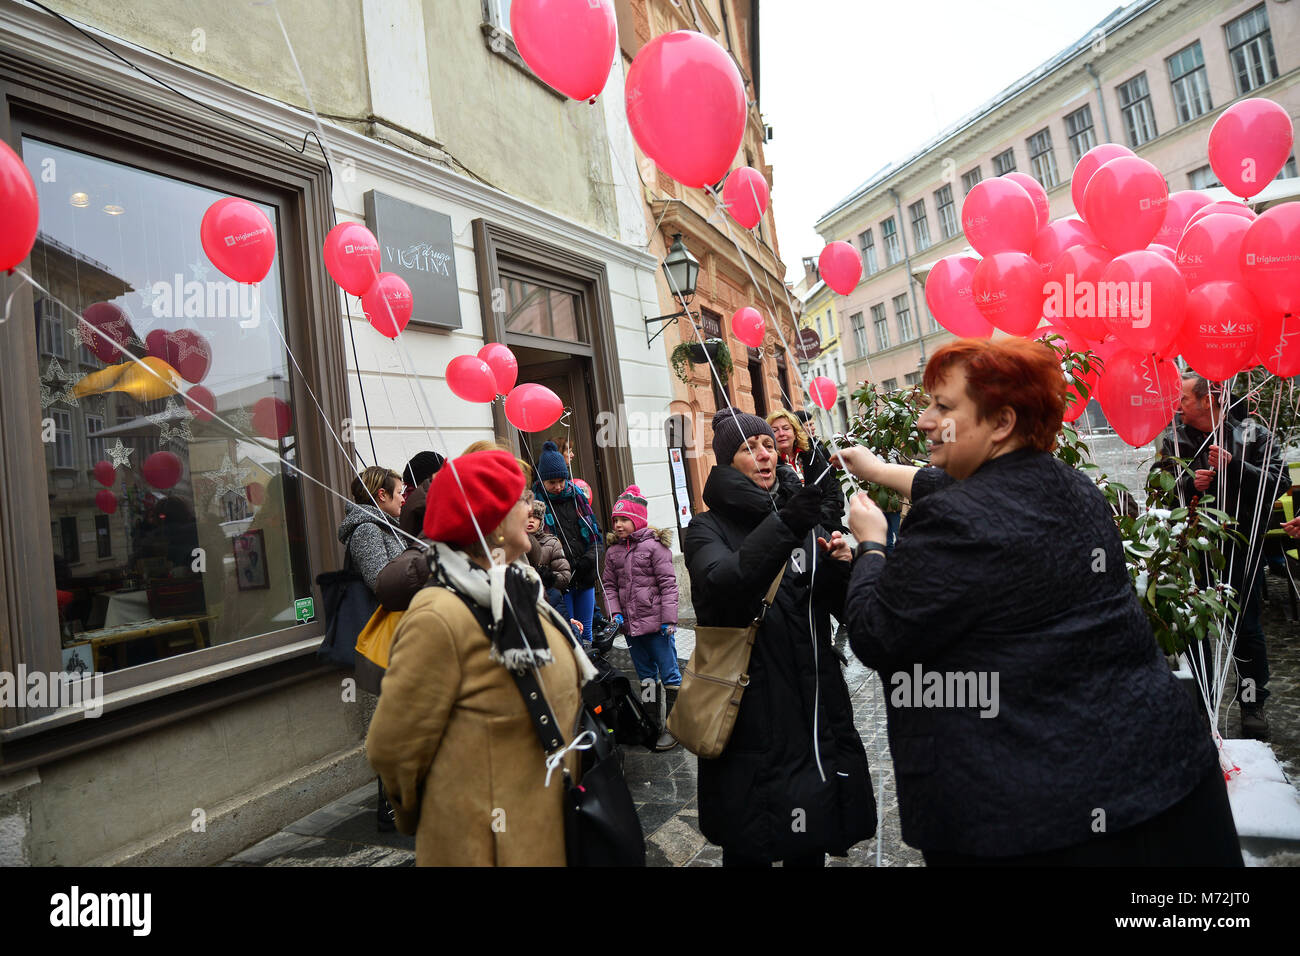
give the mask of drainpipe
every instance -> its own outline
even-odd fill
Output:
[[[909,290],[912,303],[912,313],[916,318],[916,326],[920,348],[920,360],[918,364],[918,369],[923,369],[925,365],[924,327],[921,318],[915,288],[915,280],[911,267],[906,232],[902,213],[900,196],[894,188],[890,186],[889,193],[895,200],[897,217],[899,225],[898,230],[904,255],[905,266],[907,270]]]
[[[1085,63],[1084,66],[1088,73],[1093,77],[1098,98],[1099,111],[1101,115],[1103,129],[1107,142],[1113,142],[1109,128],[1107,113],[1105,108],[1103,95],[1099,77],[1091,63]]]

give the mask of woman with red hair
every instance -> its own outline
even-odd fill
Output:
[[[1242,865],[1219,763],[1203,722],[1161,655],[1128,576],[1121,540],[1104,496],[1087,476],[1051,455],[1068,398],[1056,354],[1038,342],[962,339],[941,348],[929,361],[923,382],[931,401],[917,423],[931,444],[930,468],[886,464],[865,447],[846,450],[840,459],[857,477],[889,486],[913,501],[892,555],[884,555],[886,518],[864,493],[851,500],[850,527],[859,544],[845,606],[852,649],[886,684],[888,724],[903,836],[932,865],[983,864],[1056,865]]]

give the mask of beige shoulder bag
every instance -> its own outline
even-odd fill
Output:
[[[695,648],[682,675],[681,690],[667,722],[668,731],[690,751],[702,758],[716,758],[723,752],[732,733],[743,693],[749,682],[748,667],[756,635],[779,588],[785,569],[784,564],[768,590],[757,616],[747,627],[697,627]]]

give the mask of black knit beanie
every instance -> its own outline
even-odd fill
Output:
[[[438,472],[446,461],[443,456],[431,450],[418,452],[405,466],[403,479],[407,485],[418,486]]]
[[[775,441],[774,433],[771,427],[764,419],[731,407],[718,409],[712,420],[713,437],[712,446],[719,465],[730,465],[736,452],[744,444],[745,439],[765,435]]]

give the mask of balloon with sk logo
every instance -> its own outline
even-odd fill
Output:
[[[744,228],[752,229],[758,224],[768,205],[769,199],[769,191],[767,182],[757,170],[747,166],[736,169],[728,177],[722,191],[723,199],[731,216]]]
[[[1179,242],[1176,253],[1176,264],[1185,281],[1189,292],[1205,282],[1219,280],[1240,282],[1242,278],[1239,262],[1239,254],[1242,242],[1251,224],[1249,220],[1236,215],[1214,214],[1199,219],[1187,227]]]
[[[946,329],[959,337],[988,337],[993,333],[993,327],[976,306],[972,286],[973,277],[980,260],[974,257],[957,254],[944,257],[934,265],[926,279],[924,291],[927,306],[934,317]]]
[[[1198,285],[1188,296],[1185,321],[1177,342],[1179,352],[1193,370],[1208,380],[1222,381],[1249,367],[1258,345],[1260,320],[1258,305],[1244,285],[1237,281],[1213,280]]]
[[[984,318],[997,328],[1009,334],[1023,336],[1037,327],[1043,315],[1044,295],[1044,280],[1042,266],[1026,253],[1013,251],[995,253],[984,258],[975,269],[972,280],[975,305]]]
[[[375,329],[388,338],[395,339],[409,322],[413,309],[413,296],[407,283],[394,273],[385,272],[378,275],[371,286],[361,297],[361,305],[366,318]]]
[[[983,256],[987,257],[997,253],[1013,251],[1027,254],[1032,248],[1039,230],[1038,213],[1033,200],[1019,183],[1003,177],[978,182],[966,196],[962,208],[962,226],[964,234],[972,247]]]
[[[1124,156],[1134,156],[1133,151],[1121,145],[1112,143],[1103,143],[1089,150],[1080,158],[1073,171],[1071,181],[1071,197],[1074,208],[1077,213],[1084,216],[1084,205],[1086,189],[1092,177],[1100,167],[1111,160]]]
[[[1178,269],[1163,256],[1145,249],[1118,255],[1103,271],[1097,293],[1097,308],[1109,330],[1125,345],[1142,353],[1166,354],[1180,331],[1184,319],[1187,295],[1186,285]]]

